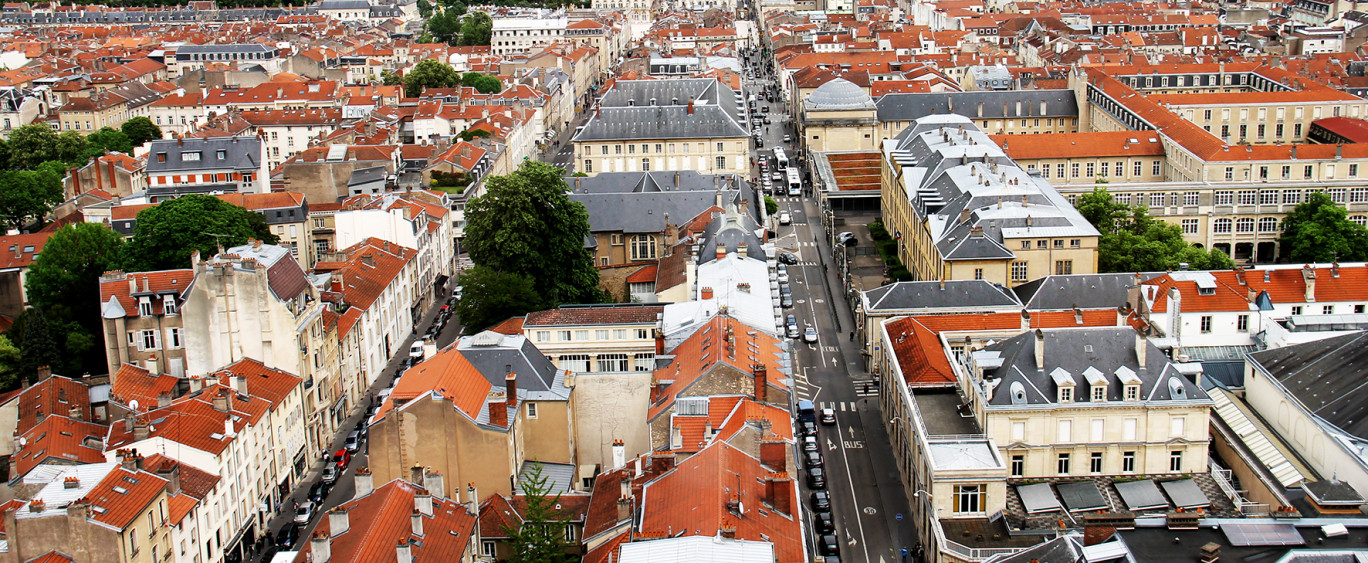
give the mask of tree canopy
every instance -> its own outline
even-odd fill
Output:
[[[45,161],[54,160],[58,136],[51,128],[44,124],[36,123],[22,126],[14,130],[8,138],[8,146],[10,154],[10,166],[25,168],[35,167]]]
[[[423,91],[428,88],[453,88],[461,85],[461,76],[449,65],[436,60],[428,59],[420,62],[403,77],[406,96],[412,98],[420,96]]]
[[[488,14],[483,12],[466,12],[463,4],[457,3],[450,8],[435,12],[427,19],[426,28],[434,40],[452,45],[467,46],[476,46],[489,45],[492,32],[492,20]]]
[[[509,563],[568,563],[579,560],[566,552],[569,546],[565,540],[565,529],[568,524],[568,515],[559,508],[560,494],[550,495],[553,486],[544,474],[541,463],[533,463],[529,471],[518,480],[527,507],[519,527],[506,526],[503,532],[507,535],[512,552]]]
[[[63,227],[52,234],[29,268],[25,281],[25,290],[32,306],[44,308],[67,303],[81,313],[84,326],[99,325],[99,279],[102,273],[121,268],[124,246],[124,238],[106,226],[97,223],[77,222]]]
[[[456,303],[455,311],[468,333],[473,334],[510,317],[521,315],[535,309],[528,306],[540,302],[533,280],[528,276],[511,272],[503,272],[484,266],[477,266],[462,273],[457,280],[463,289],[462,299]]]
[[[147,117],[140,116],[134,117],[124,122],[121,127],[122,133],[127,136],[132,146],[137,147],[142,145],[151,140],[155,140],[163,138],[163,131]]]
[[[1316,192],[1294,208],[1284,219],[1279,240],[1283,254],[1296,262],[1368,261],[1368,228],[1348,220],[1347,211],[1324,193]]]
[[[488,94],[498,93],[502,91],[502,85],[498,78],[486,75],[476,72],[466,72],[462,77],[461,82],[463,86],[472,87],[481,93]]]
[[[104,127],[92,133],[85,138],[86,146],[80,161],[87,161],[91,158],[99,157],[108,152],[119,152],[127,154],[131,153],[134,145],[123,131],[108,127]]]
[[[1180,269],[1183,264],[1192,269],[1226,269],[1235,266],[1230,257],[1218,250],[1207,250],[1190,245],[1184,240],[1181,227],[1153,218],[1144,206],[1132,206],[1116,202],[1104,187],[1098,186],[1093,192],[1080,197],[1076,205],[1079,211],[1101,234],[1099,242],[1099,272],[1159,271]]]
[[[8,170],[0,171],[0,219],[10,228],[21,229],[30,222],[41,219],[55,206],[61,203],[63,197],[62,176],[54,171],[63,169],[60,163],[54,166],[40,163],[32,166],[36,170]]]
[[[486,193],[467,204],[465,245],[474,264],[499,272],[518,274],[532,280],[538,299],[524,303],[523,312],[553,307],[563,303],[600,302],[605,297],[598,287],[598,273],[593,264],[591,253],[583,245],[590,233],[588,213],[582,204],[570,200],[562,169],[540,162],[525,162],[518,170],[508,176],[492,176],[486,180]],[[465,296],[472,296],[472,288],[466,287]],[[463,321],[469,323],[469,319],[463,315]]]
[[[130,269],[138,271],[160,270],[189,267],[192,252],[196,250],[205,258],[216,254],[219,245],[226,247],[245,244],[250,237],[271,244],[278,242],[278,238],[268,230],[258,214],[212,196],[195,194],[177,198],[140,211],[137,215],[135,233],[126,250]]]

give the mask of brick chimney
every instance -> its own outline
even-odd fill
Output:
[[[783,440],[773,439],[764,439],[760,445],[760,463],[776,471],[787,471],[787,445]]]
[[[774,510],[787,515],[793,515],[793,494],[792,479],[785,474],[779,474],[769,479],[767,483],[769,501]]]
[[[487,405],[489,412],[489,424],[495,426],[504,427],[508,427],[508,411],[506,401],[490,401]]]
[[[328,513],[331,537],[336,537],[349,531],[349,509],[341,506],[335,508]]]
[[[650,459],[650,466],[647,472],[652,477],[661,475],[673,469],[676,461],[675,454],[666,452],[668,453],[651,454]]]
[[[752,368],[754,392],[754,400],[763,403],[767,401],[767,367],[762,363],[757,363]]]
[[[656,355],[662,355],[665,353],[665,336],[663,330],[655,328],[654,333]]]
[[[709,287],[702,287],[701,290],[701,300],[705,300],[712,299],[714,295],[713,288]]]
[[[691,116],[694,112],[694,102],[693,100],[689,100],[687,106],[687,114]]]

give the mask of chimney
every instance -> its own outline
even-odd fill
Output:
[[[423,516],[432,517],[434,508],[431,495],[427,494],[415,494],[414,499],[414,511],[423,515]]]
[[[165,392],[157,395],[157,408],[164,408],[170,405],[171,401],[171,396],[169,392]]]
[[[146,419],[135,419],[133,433],[134,441],[139,441],[147,439],[150,435],[150,430]]]
[[[762,363],[757,363],[752,368],[754,391],[754,401],[762,403],[767,402],[767,367]]]
[[[135,426],[135,417],[134,413],[130,412],[125,415],[124,420],[124,432],[128,433],[132,432]]]
[[[1041,329],[1036,329],[1034,332],[1035,341],[1034,350],[1034,358],[1037,370],[1043,370],[1044,363],[1045,335]]]
[[[787,471],[787,454],[786,441],[775,439],[763,439],[760,445],[760,463],[776,471]]]
[[[505,427],[509,426],[508,421],[507,401],[491,402],[487,405],[489,413],[489,424],[494,426]]]
[[[424,487],[432,497],[440,499],[447,498],[444,486],[444,478],[441,473],[433,470],[425,470]],[[431,505],[431,501],[429,498],[429,505]]]
[[[423,466],[419,465],[410,466],[410,471],[409,482],[422,487],[424,483],[423,481],[424,473]]]
[[[1128,301],[1117,308],[1117,326],[1126,326],[1129,315],[1132,309]]]
[[[680,175],[678,171],[674,171],[674,188],[677,189],[679,188],[679,183]]]
[[[1331,272],[1333,278],[1340,278],[1340,266],[1337,261],[1332,263]]]
[[[411,547],[407,540],[400,540],[396,546],[396,563],[413,563],[413,560],[411,552]]]
[[[611,469],[616,470],[622,468],[625,464],[625,445],[621,439],[614,439],[612,446],[612,455],[613,465]]]
[[[467,502],[472,509],[471,512],[474,513],[478,512],[478,506],[480,501],[476,487],[473,482],[467,484]]]
[[[667,472],[673,469],[676,461],[675,454],[666,451],[666,453],[652,454],[650,460],[651,462],[649,472],[650,476],[658,476]]]
[[[138,468],[137,465],[137,455],[135,451],[130,449],[120,450],[121,455],[119,457],[121,469],[131,472],[136,472]]]
[[[654,332],[656,355],[664,355],[665,351],[665,337],[662,329],[655,329]]]
[[[687,114],[691,116],[694,112],[694,103],[693,99],[688,101],[687,110]]]
[[[373,491],[373,476],[368,467],[363,467],[357,470],[354,477],[355,498],[363,497]]]
[[[617,521],[620,522],[629,520],[632,516],[632,501],[630,496],[621,496],[617,502]]]
[[[1116,531],[1115,526],[1106,523],[1105,517],[1109,515],[1099,515],[1098,521],[1094,522],[1094,518],[1090,515],[1084,516],[1084,535],[1083,542],[1085,547],[1102,543],[1112,536]]]
[[[1296,160],[1297,158],[1297,145],[1292,143],[1291,148],[1291,159]]]
[[[1144,335],[1138,330],[1135,333],[1135,348],[1139,369],[1145,369],[1147,362],[1147,356],[1148,342]]]
[[[330,535],[334,538],[343,534],[349,530],[349,509],[341,506],[335,508],[328,513],[330,526]]]
[[[1075,323],[1079,325],[1083,324],[1084,320],[1083,313],[1081,309],[1075,304],[1073,308]]]
[[[421,537],[424,535],[423,528],[423,521],[424,515],[419,510],[415,509],[411,514],[412,536]]]
[[[714,295],[713,288],[709,287],[703,287],[701,290],[701,300],[705,300],[712,299]]]
[[[517,412],[517,405],[518,401],[517,394],[517,376],[510,369],[505,377],[506,395],[506,401],[507,407],[515,413]]]
[[[1031,327],[1031,315],[1027,309],[1023,309],[1021,313],[1021,325],[1020,327],[1022,331],[1029,331]]]
[[[311,556],[310,563],[328,563],[330,559],[330,538],[322,532],[318,531],[311,536],[310,543]]]
[[[167,481],[165,488],[167,495],[177,495],[181,490],[180,476],[181,472],[178,463],[174,462],[170,462],[170,467],[166,468],[165,466],[157,471],[158,475]]]
[[[1307,302],[1315,302],[1315,285],[1317,276],[1315,271],[1309,264],[1303,266],[1302,273],[1303,279],[1305,283],[1305,290],[1304,297]]]
[[[36,379],[35,383],[40,382],[46,379],[52,375],[51,366],[43,365],[37,367],[36,370],[37,379]]]
[[[1271,269],[1264,269],[1263,274],[1263,279],[1264,283],[1269,283],[1271,280]]]
[[[223,434],[226,436],[235,435],[232,415],[225,416],[224,425],[224,430]]]
[[[771,492],[770,503],[774,510],[786,515],[794,515],[793,506],[793,494],[792,479],[785,476],[771,478],[769,485],[772,487]]]
[[[249,396],[248,389],[248,382],[246,376],[236,375],[233,378],[234,388],[237,393],[244,396]]]
[[[228,412],[228,399],[224,394],[220,393],[215,395],[212,399],[213,408],[220,412]]]

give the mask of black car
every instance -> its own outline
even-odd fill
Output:
[[[275,536],[275,544],[278,549],[285,550],[289,550],[297,540],[299,535],[299,530],[297,525],[290,521],[284,525]]]
[[[322,503],[325,499],[329,491],[329,485],[320,481],[311,487],[308,493],[308,498],[315,503]]]
[[[816,452],[804,452],[804,462],[806,467],[811,468],[819,468],[823,466],[824,462],[820,453]]]
[[[816,424],[810,421],[802,421],[800,425],[800,429],[803,436],[815,436],[817,433],[817,428]]]
[[[366,439],[368,433],[367,418],[363,418],[358,421],[354,428],[355,431],[359,433],[359,435],[362,440]]]
[[[790,265],[794,265],[798,263],[798,258],[794,255],[790,253],[780,253],[776,256],[779,263]]]
[[[834,534],[822,535],[819,541],[819,548],[823,555],[839,555],[839,542]]]
[[[824,474],[824,470],[820,467],[813,467],[808,470],[807,483],[810,489],[818,490],[825,489],[827,485]]]
[[[810,505],[813,510],[819,512],[825,512],[830,511],[831,507],[829,494],[825,491],[814,491],[810,496]]]
[[[831,512],[815,512],[813,519],[813,523],[818,535],[832,533],[834,530],[834,521]]]

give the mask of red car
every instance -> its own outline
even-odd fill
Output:
[[[340,449],[334,454],[332,459],[339,469],[345,469],[350,462],[353,455],[345,449]]]

